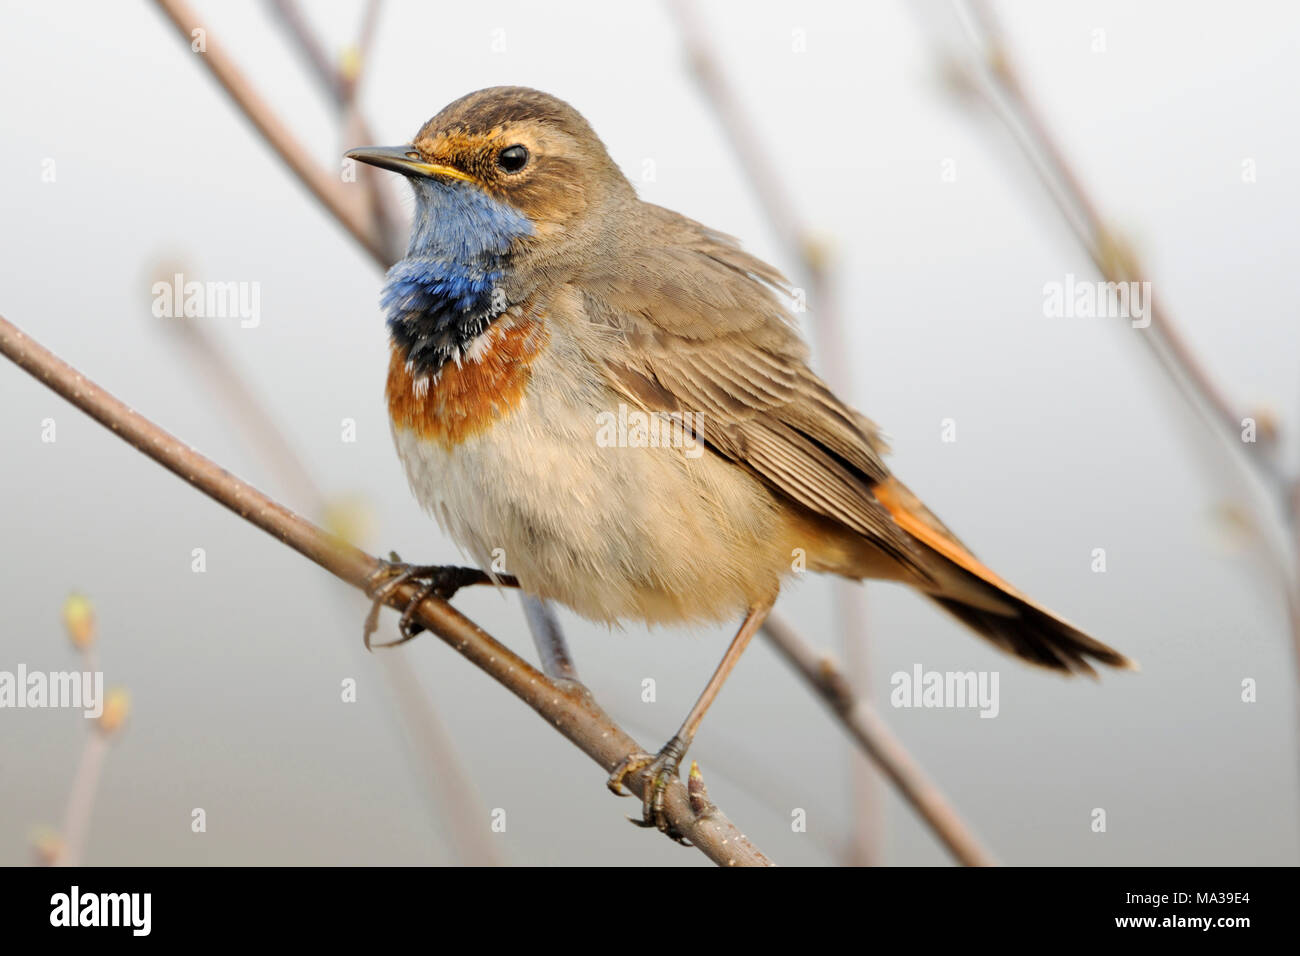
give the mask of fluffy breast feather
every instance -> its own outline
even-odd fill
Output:
[[[545,350],[548,334],[544,322],[532,317],[506,317],[491,324],[458,360],[446,363],[436,374],[420,373],[399,345],[393,344],[386,392],[392,424],[450,449],[490,426],[493,422],[510,413],[523,399],[531,379],[533,362]]]

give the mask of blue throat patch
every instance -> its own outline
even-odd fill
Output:
[[[515,208],[497,200],[473,184],[432,179],[410,179],[416,194],[416,213],[406,257],[391,268],[380,301],[394,342],[404,351],[418,373],[436,374],[447,361],[454,360],[509,306],[500,282],[505,275],[512,241],[533,234],[532,222]]]

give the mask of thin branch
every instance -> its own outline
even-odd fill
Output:
[[[96,795],[109,745],[108,734],[95,722],[86,720],[86,740],[65,807],[63,830],[50,863],[55,866],[80,866],[87,843]],[[81,670],[89,676],[99,672],[94,613],[87,598],[69,598],[65,605],[65,619],[70,635],[82,658]],[[74,614],[68,612],[75,607]]]
[[[185,349],[193,365],[208,381],[211,389],[227,406],[252,447],[281,479],[285,489],[297,500],[309,502],[311,513],[320,519],[326,512],[325,497],[309,470],[295,452],[292,441],[259,399],[222,344],[197,321],[165,322],[164,327]]]
[[[54,861],[53,866],[80,867],[88,837],[95,796],[110,743],[106,734],[91,726],[88,733],[67,802],[62,833],[62,844]]]
[[[376,142],[373,132],[361,112],[357,98],[361,77],[376,30],[380,4],[375,0],[368,3],[363,19],[360,36],[354,51],[355,62],[351,73],[332,63],[296,0],[269,0],[269,4],[315,78],[340,114],[342,127],[349,146]],[[375,235],[384,243],[386,266],[400,258],[403,250],[404,214],[394,198],[389,178],[373,167],[362,166],[357,170],[368,197]]]
[[[372,556],[334,537],[253,488],[119,401],[0,317],[0,353],[137,449],[248,522],[271,535],[347,583],[363,591],[381,566]],[[555,683],[443,601],[431,596],[421,601],[414,616],[426,628],[523,701],[608,772],[644,748],[610,720],[581,685]],[[669,822],[718,865],[768,865],[772,864],[719,810],[698,818],[692,811],[684,783],[674,779],[667,790],[665,806]],[[408,582],[388,596],[388,605],[402,609],[418,594],[419,586]],[[641,797],[648,781],[636,774],[626,782]]]
[[[947,800],[868,703],[857,696],[845,678],[830,660],[817,654],[788,623],[778,616],[770,615],[762,631],[769,641],[804,678],[854,739],[869,755],[957,860],[965,866],[993,866],[997,863],[983,847]]]
[[[368,0],[363,16],[361,26],[354,49],[356,59],[354,72],[346,77],[347,85],[343,103],[345,108],[350,109],[355,105],[361,77],[369,59],[377,29],[382,4],[381,0]]]
[[[308,153],[266,103],[212,35],[205,30],[205,50],[197,55],[264,139],[312,194],[366,250],[384,269],[392,263],[387,237],[376,232],[360,203],[347,191],[338,175],[314,163]],[[157,4],[170,20],[187,43],[192,43],[194,31],[201,29],[197,18],[183,0],[156,0]]]
[[[788,819],[792,807],[802,807],[807,810],[809,818],[829,818],[829,809],[817,807],[826,794],[820,790],[815,794],[810,794],[803,780],[791,781],[771,772],[772,755],[761,738],[753,742],[745,733],[731,733],[716,724],[709,727],[710,750],[707,761],[710,780],[723,780],[770,813],[773,818]],[[839,863],[843,862],[843,837],[831,830],[814,827],[801,835],[813,839],[823,851],[827,859]],[[642,722],[645,715],[623,708],[610,715],[632,735],[655,739],[662,731]]]
[[[447,837],[457,857],[462,863],[473,866],[502,866],[504,861],[498,842],[485,824],[488,814],[459,757],[456,744],[430,699],[410,668],[410,659],[404,655],[379,651],[379,662],[408,735],[424,785],[451,825],[439,831]]]
[[[347,79],[327,52],[315,32],[311,28],[300,6],[292,0],[267,0],[268,6],[277,18],[315,79],[324,87],[333,105],[340,106],[350,98]]]

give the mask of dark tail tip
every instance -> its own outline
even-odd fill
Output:
[[[1005,651],[1033,664],[1068,674],[1083,674],[1096,678],[1098,674],[1091,663],[1096,662],[1120,669],[1139,670],[1137,662],[1089,636],[1072,625],[1024,601],[1015,601],[1016,615],[1005,615],[969,605],[955,599],[935,596],[934,601],[985,638]]]

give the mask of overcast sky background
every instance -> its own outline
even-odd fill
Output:
[[[1281,603],[1267,572],[1221,515],[1235,495],[1227,447],[1206,439],[1124,322],[1044,317],[1043,284],[1093,273],[999,130],[947,91],[928,18],[893,3],[703,3],[708,34],[804,217],[834,247],[853,384],[849,398],[892,436],[895,471],[992,566],[1024,590],[1143,663],[1141,673],[1065,682],[1000,655],[911,593],[870,585],[864,624],[883,716],[1002,862],[1017,864],[1296,864],[1298,857],[1294,670]],[[69,590],[84,590],[97,605],[106,680],[131,689],[133,716],[105,762],[85,862],[96,864],[455,863],[445,817],[429,801],[375,658],[361,649],[362,598],[178,481],[6,363],[0,370],[0,670],[77,667],[57,614]],[[141,412],[296,509],[311,508],[256,449],[150,302],[152,278],[174,263],[192,278],[260,283],[261,325],[197,319],[243,372],[327,494],[361,497],[373,515],[365,546],[426,562],[461,559],[412,499],[391,443],[382,394],[387,358],[376,268],[265,147],[150,2],[6,4],[0,12],[0,312]],[[1272,408],[1292,430],[1300,410],[1297,58],[1300,6],[1191,2],[999,3],[1017,61],[1079,172],[1143,256],[1168,307],[1238,405]],[[428,4],[386,3],[360,98],[381,143],[401,143],[448,101],[482,86],[522,83],[562,96],[583,112],[645,197],[744,239],[748,248],[795,274],[687,71],[672,21],[661,4]],[[636,805],[607,796],[601,770],[439,641],[424,638],[396,652],[430,697],[478,794],[481,826],[503,808],[507,832],[489,835],[510,863],[704,864],[704,857],[623,822]],[[778,862],[827,865],[842,854],[851,816],[844,735],[761,642],[730,680],[693,747],[715,800]],[[673,733],[724,649],[728,630],[609,632],[564,615],[581,673],[602,704],[648,748]],[[87,726],[68,710],[0,711],[0,863],[26,863],[35,827],[59,824]],[[262,2],[199,3],[204,19],[319,163],[336,169],[348,141]],[[1000,673],[1000,714],[888,708],[889,675],[914,667]],[[885,805],[885,863],[934,864],[948,859],[911,811],[890,794]],[[467,615],[532,658],[517,599],[483,592],[456,599]],[[835,650],[826,581],[806,580],[780,604],[820,646]],[[331,51],[351,42],[361,3],[310,4]],[[340,681],[357,680],[358,702],[340,702]],[[190,832],[193,808],[207,811],[207,833]],[[1092,809],[1107,810],[1107,833],[1091,832]],[[1258,681],[1258,703],[1240,701],[1245,678]],[[807,833],[791,832],[792,809],[807,811]],[[657,680],[657,703],[640,701],[644,678]],[[1107,572],[1091,571],[1093,548],[1106,549]],[[56,420],[57,442],[41,442],[43,419]],[[191,572],[191,550],[202,547],[208,570]],[[958,441],[940,441],[940,421],[951,418]],[[357,441],[340,440],[346,418],[356,420]],[[1293,431],[1281,451],[1295,468]]]

